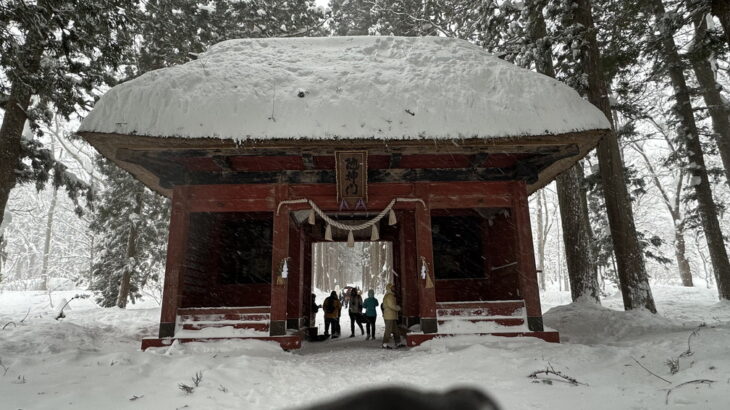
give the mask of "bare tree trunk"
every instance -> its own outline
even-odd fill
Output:
[[[690,56],[692,67],[700,87],[701,92],[711,118],[717,144],[725,171],[726,181],[730,185],[730,111],[720,92],[720,88],[716,80],[714,71],[709,60],[710,56],[703,45],[706,39],[707,31],[706,15],[698,14],[694,19],[695,34]]]
[[[0,283],[2,280],[2,276],[3,268],[5,264],[6,257],[5,253],[6,243],[3,237],[3,233],[0,229]]]
[[[693,282],[690,264],[686,256],[686,247],[684,235],[684,222],[681,225],[675,228],[675,253],[677,260],[680,278],[683,286],[689,287],[693,287]]]
[[[684,234],[685,228],[685,222],[681,212],[681,204],[680,200],[685,176],[684,170],[680,170],[674,195],[674,200],[670,199],[669,195],[660,180],[654,168],[644,150],[638,143],[631,144],[637,152],[641,155],[649,172],[650,172],[652,181],[660,193],[662,200],[667,208],[672,218],[674,229],[675,243],[674,249],[678,267],[679,275],[683,285],[689,287],[693,286],[691,270],[688,259],[686,257],[686,250]],[[676,152],[674,145],[669,138],[665,135],[671,152]]]
[[[705,164],[703,152],[694,116],[688,89],[684,75],[682,63],[672,34],[664,21],[666,15],[662,0],[651,0],[652,9],[659,24],[659,30],[665,59],[670,78],[675,92],[676,110],[681,125],[677,131],[680,140],[685,146],[687,155],[691,166],[689,170],[691,176],[690,185],[694,187],[695,193],[698,203],[698,209],[708,247],[717,284],[720,299],[730,299],[730,263],[724,243],[715,205]]]
[[[89,263],[88,267],[89,271],[89,281],[87,289],[92,289],[93,281],[93,268],[95,256],[95,235],[92,230],[90,234]]]
[[[137,219],[141,218],[141,214],[143,205],[143,200],[144,188],[139,188],[139,189],[135,196],[135,207],[134,212],[137,217],[132,219],[129,232],[126,253],[126,261],[127,261],[120,284],[117,302],[117,306],[120,308],[125,308],[130,294],[131,287],[132,267],[130,261],[134,259],[137,255],[138,224]]]
[[[1,226],[10,192],[17,184],[16,169],[21,157],[21,141],[23,129],[27,118],[26,113],[31,103],[32,90],[24,83],[12,82],[9,96],[4,105],[5,111],[0,132],[0,224]],[[41,39],[37,38],[37,33],[29,31],[26,41],[25,51],[28,56],[19,56],[25,72],[30,75],[34,75],[38,72],[43,51]]]
[[[24,125],[27,118],[25,113],[30,104],[31,92],[23,87],[18,87],[14,85],[8,100],[5,106],[5,111],[2,124],[0,128],[0,224],[2,224],[4,213],[9,197],[10,191],[16,186],[16,169],[20,159],[21,153],[21,141]]]
[[[727,0],[711,0],[711,13],[719,19],[723,28],[728,46],[730,46],[730,2]]]
[[[601,178],[613,245],[618,268],[618,274],[625,310],[644,308],[656,314],[656,308],[649,284],[642,251],[636,232],[631,204],[625,182],[623,162],[620,153],[616,133],[611,133],[603,138],[598,147],[598,155]],[[601,58],[593,21],[590,0],[576,0],[577,6],[573,8],[575,22],[586,28],[584,42],[580,50],[581,63],[588,82],[587,96],[589,101],[599,108],[613,124],[606,83],[602,69]]]
[[[577,168],[581,164],[577,164],[557,177],[556,182],[563,232],[563,239],[572,299],[575,301],[584,298],[600,303],[596,266],[591,247],[593,242],[585,194]],[[530,36],[537,49],[536,60],[537,71],[548,76],[555,78],[555,72],[552,59],[552,48],[547,34],[543,11],[546,2],[542,0],[534,0],[529,2],[530,24]]]
[[[591,247],[592,243],[592,234],[589,223],[584,220],[577,224],[573,222],[584,218],[587,213],[587,209],[579,194],[582,190],[577,168],[581,164],[577,164],[558,177],[562,181],[558,186],[558,196],[561,212],[561,220],[564,228],[563,233],[566,261],[570,282],[570,288],[573,301],[585,299],[600,304],[600,295],[597,277],[597,272]]]
[[[539,288],[545,291],[545,275],[544,270],[545,248],[545,237],[543,217],[543,198],[544,190],[539,190],[537,197],[537,239],[538,240],[537,247],[537,267]]]
[[[57,201],[58,190],[55,186],[53,189],[53,193],[48,213],[45,233],[42,264],[41,275],[42,284],[41,285],[41,290],[48,290],[48,264],[50,252],[50,246],[52,237],[53,223],[55,210]]]

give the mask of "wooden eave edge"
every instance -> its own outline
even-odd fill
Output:
[[[557,146],[575,144],[580,148],[577,155],[558,160],[540,172],[538,179],[534,184],[528,185],[528,195],[550,183],[555,177],[581,159],[596,146],[602,137],[611,132],[607,128],[569,133],[490,138],[416,139],[308,139],[267,139],[236,141],[227,139],[209,138],[156,137],[122,134],[81,131],[77,133],[87,141],[105,157],[111,160],[153,190],[169,198],[172,194],[172,190],[161,187],[157,176],[141,166],[118,159],[116,154],[119,149],[127,149],[141,151],[169,151],[199,149],[219,149],[242,154],[260,150],[277,149],[317,150],[319,148],[327,152],[339,149],[377,149],[387,152],[399,152],[415,149],[424,149],[431,152],[470,153],[482,151],[493,152],[508,151],[510,147]]]

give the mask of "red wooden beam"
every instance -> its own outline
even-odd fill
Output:
[[[467,181],[463,182],[436,182],[428,183],[429,187],[429,209],[483,208],[496,207],[507,207],[511,206],[511,191],[510,182],[480,182]]]
[[[370,184],[368,188],[369,196],[367,207],[372,210],[383,209],[392,199],[397,197],[412,198],[416,197],[414,189],[417,184],[430,186],[429,209],[448,209],[490,207],[508,207],[512,206],[510,182],[471,182],[429,183],[386,183]],[[250,184],[246,185],[198,185],[185,187],[187,207],[190,212],[241,212],[274,211],[278,204],[274,196],[275,184]],[[298,184],[288,186],[287,197],[291,199],[312,199],[322,210],[333,211],[339,210],[339,204],[336,200],[336,187],[332,184]],[[414,209],[416,204],[412,202],[397,203],[396,209]],[[291,209],[307,209],[308,204],[292,205]]]

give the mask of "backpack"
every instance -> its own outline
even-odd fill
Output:
[[[326,314],[327,313],[332,313],[335,311],[335,307],[331,297],[326,299],[323,307]]]

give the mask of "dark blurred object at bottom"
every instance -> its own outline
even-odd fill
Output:
[[[493,399],[481,391],[473,388],[456,388],[443,393],[427,392],[405,387],[388,387],[362,391],[345,396],[341,396],[333,400],[316,404],[312,406],[300,409],[303,410],[432,410],[499,410],[500,408]]]

